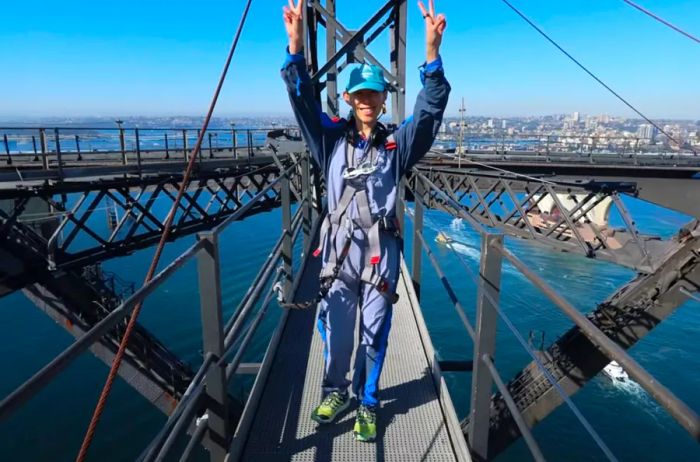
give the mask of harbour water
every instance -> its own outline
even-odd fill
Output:
[[[0,460],[73,461],[108,369],[90,354],[85,354],[10,420],[0,423]],[[601,374],[572,399],[620,461],[661,461],[700,460],[700,446],[637,385],[617,386]],[[634,358],[695,411],[700,410],[700,303],[688,302],[630,350]],[[0,395],[4,396],[48,362],[73,339],[18,292],[0,299]],[[581,311],[588,312],[634,275],[632,271],[608,263],[552,252],[528,242],[507,238],[507,246],[528,263]],[[148,299],[139,321],[174,352],[196,367],[201,360],[201,335],[195,262],[191,262]],[[117,380],[90,452],[91,460],[110,461],[134,460],[166,419],[125,383]],[[280,214],[278,209],[234,224],[221,236],[223,301],[226,313],[232,313],[279,234]],[[475,284],[471,274],[478,270],[479,240],[467,225],[441,212],[427,211],[425,232],[470,318],[474,319]],[[503,310],[524,338],[531,338],[535,347],[546,346],[570,327],[571,323],[511,266],[505,265],[503,275],[501,298]],[[434,345],[442,359],[471,359],[472,345],[448,298],[428,262],[423,262],[422,307]],[[563,405],[533,430],[548,460],[573,461],[606,460],[569,409]],[[670,236],[690,218],[634,199],[624,198],[642,232]],[[499,324],[495,362],[502,376],[507,379],[529,362],[529,357],[503,322]],[[142,281],[154,250],[150,248],[126,257],[105,261],[103,268],[137,284]],[[458,413],[462,418],[468,410],[470,373],[445,374]],[[259,360],[281,311],[274,307],[263,322],[248,360]],[[516,443],[497,460],[506,461],[531,460],[523,442]],[[167,245],[161,262],[168,262],[194,241],[192,236]],[[243,399],[251,384],[250,376],[234,382],[230,392]],[[434,242],[439,230],[456,240],[455,252]],[[613,225],[621,224],[620,217],[612,216]],[[411,239],[408,235],[405,249],[410,253]],[[465,272],[463,261],[472,270]]]

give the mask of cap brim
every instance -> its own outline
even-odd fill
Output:
[[[385,91],[386,87],[382,84],[374,82],[362,82],[347,90],[347,92],[351,94],[361,90],[371,90],[379,92]]]

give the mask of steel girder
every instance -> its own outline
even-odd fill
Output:
[[[694,158],[669,162],[660,160],[654,161],[645,160],[643,164],[627,165],[612,156],[606,162],[592,163],[580,158],[573,158],[566,162],[559,161],[552,159],[533,162],[518,158],[501,161],[462,159],[461,166],[468,166],[468,171],[475,172],[497,174],[501,172],[523,176],[529,176],[554,182],[575,183],[595,182],[600,183],[626,183],[634,185],[634,195],[641,199],[700,219],[700,203],[697,199],[700,195],[700,163]],[[456,167],[456,160],[450,159],[449,164],[444,159],[428,156],[423,163],[438,169],[450,169],[446,164]]]
[[[402,121],[405,113],[405,104],[406,26],[407,8],[405,0],[387,0],[358,30],[351,30],[343,25],[336,17],[336,0],[325,0],[324,4],[319,0],[308,0],[305,15],[305,25],[307,40],[305,51],[307,64],[312,74],[312,81],[316,83],[317,100],[321,102],[320,93],[325,88],[327,93],[326,99],[328,115],[339,116],[337,76],[349,64],[354,62],[374,64],[382,68],[390,87],[392,107],[392,122],[397,125]],[[368,50],[368,46],[387,29],[389,29],[390,49],[390,64],[388,68]],[[326,40],[325,54],[327,62],[319,67],[319,26],[324,27]],[[325,80],[320,79],[325,76]]]
[[[608,261],[643,272],[652,272],[672,248],[672,243],[640,234],[631,215],[619,197],[620,193],[635,195],[637,189],[633,183],[584,181],[553,181],[520,174],[446,169],[437,169],[418,167],[409,180],[409,188],[415,190],[416,181],[426,184],[424,199],[427,206],[442,210],[454,216],[463,218],[476,228],[496,228],[509,235],[534,241],[559,251],[582,254],[588,257]],[[607,199],[623,219],[624,229],[613,229],[606,224],[597,223],[590,216]],[[557,215],[544,214],[540,209],[545,201],[554,203],[558,211]]]
[[[121,297],[106,283],[109,279],[100,274],[99,267],[88,267],[81,270],[74,270],[63,272],[54,272],[53,276],[23,289],[25,296],[57,323],[76,338],[81,336],[106,316],[122,302]],[[143,327],[137,324],[125,356],[125,361],[118,374],[136,390],[163,413],[169,415],[185,391],[194,374],[189,366],[181,361]],[[111,365],[128,320],[126,319],[112,331],[102,338],[90,348],[93,354],[107,365]]]
[[[674,246],[657,268],[650,274],[641,274],[618,290],[587,316],[593,324],[624,349],[629,349],[670,315],[700,289],[700,224],[696,221],[684,227],[672,241]],[[576,326],[557,339],[546,351],[540,352],[541,362],[568,395],[573,395],[604,368],[610,361]],[[525,367],[508,383],[507,387],[527,424],[531,427],[545,418],[564,401],[534,362]],[[506,407],[503,397],[498,393],[492,396],[488,458],[492,459],[520,436],[511,414]],[[462,424],[464,435],[468,434],[469,422],[466,418]]]
[[[4,200],[4,210],[0,208],[0,249],[10,254],[25,253],[27,247],[37,255],[41,255],[50,269],[67,268],[81,266],[128,253],[153,245],[160,238],[167,215],[175,199],[183,175],[169,174],[134,178],[49,184],[14,192],[12,200]],[[214,226],[247,204],[254,202],[242,218],[280,206],[279,187],[269,188],[262,194],[258,194],[279,176],[279,169],[274,164],[243,171],[219,171],[196,174],[178,204],[171,234],[171,240]],[[44,214],[30,213],[42,208]]]

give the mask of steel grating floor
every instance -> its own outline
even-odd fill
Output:
[[[268,379],[265,384],[259,405],[252,422],[242,457],[246,461],[400,461],[452,461],[457,460],[420,337],[417,322],[412,310],[408,289],[413,287],[404,271],[399,284],[400,301],[394,306],[394,314],[386,360],[381,379],[381,408],[378,412],[378,437],[376,443],[358,443],[352,437],[356,405],[355,401],[341,419],[328,426],[319,426],[308,417],[321,398],[320,384],[322,377],[322,345],[320,336],[314,327],[315,312],[311,310],[290,312]],[[310,299],[318,288],[314,277],[306,277],[297,295],[297,299]],[[308,267],[307,274],[319,274]]]

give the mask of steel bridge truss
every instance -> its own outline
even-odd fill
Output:
[[[316,84],[317,100],[321,101],[320,92],[326,90],[327,114],[334,116],[339,116],[337,77],[340,72],[350,64],[356,62],[366,62],[381,67],[390,86],[392,109],[392,122],[397,124],[402,121],[405,111],[406,18],[407,14],[407,6],[405,0],[388,0],[358,30],[351,30],[343,25],[336,17],[336,0],[327,0],[323,3],[319,0],[307,0],[305,15],[305,34],[307,38],[306,59],[312,74],[311,79]],[[390,64],[388,68],[368,50],[368,46],[376,40],[386,29],[390,29]],[[325,27],[325,49],[326,63],[319,67],[319,27]]]
[[[589,313],[586,317],[603,335],[625,350],[632,347],[700,290],[700,226],[696,220],[683,228],[673,240],[679,245],[670,253],[653,273],[640,275],[620,288],[615,293]],[[610,361],[610,357],[597,346],[598,340],[585,332],[578,326],[574,326],[557,339],[544,351],[539,352],[542,364],[550,378],[554,378],[557,385],[569,395],[573,395],[600,372]],[[532,426],[541,421],[563,403],[563,399],[543,370],[533,361],[527,365],[507,383],[506,388],[526,424]],[[489,423],[489,458],[493,458],[521,435],[511,411],[505,403],[504,393],[500,392],[492,395]],[[658,388],[647,389],[651,396],[661,403],[696,440],[700,441],[700,421],[695,413],[680,402],[660,398],[663,385],[657,384]],[[473,423],[468,418],[462,423],[465,434],[469,433]],[[626,368],[629,373],[637,372]]]
[[[659,263],[662,256],[670,250],[673,244],[655,237],[640,234],[631,215],[620,198],[620,194],[635,195],[636,189],[634,183],[616,182],[574,182],[542,180],[534,177],[509,173],[491,173],[463,170],[420,168],[409,178],[409,186],[414,190],[418,181],[424,183],[429,193],[426,199],[427,205],[468,221],[475,227],[498,229],[509,235],[534,241],[559,251],[582,254],[587,257],[608,261],[646,273],[651,272]],[[622,218],[623,228],[613,228],[607,223],[597,223],[591,216],[601,208],[606,208],[608,216],[613,210]],[[546,202],[554,205],[557,214],[550,214],[541,210]]]
[[[617,195],[621,193],[635,194],[633,185],[622,183],[544,181],[522,175],[440,171],[419,167],[407,182],[408,192],[415,198],[413,253],[413,277],[415,286],[420,287],[421,253],[426,251],[474,344],[471,413],[461,424],[473,455],[489,461],[522,436],[536,460],[544,460],[529,429],[545,418],[568,399],[594,377],[612,360],[618,361],[629,375],[675,418],[693,438],[700,441],[700,417],[654,378],[625,352],[675,311],[700,290],[700,222],[694,220],[681,229],[677,235],[666,241],[641,240],[632,219]],[[587,315],[582,314],[504,246],[503,237],[492,233],[494,228],[508,235],[525,238],[565,251],[576,252],[622,264],[620,259],[596,232],[597,247],[581,234],[582,223],[587,224],[586,214],[605,196],[610,196],[627,226],[626,232],[638,238],[627,242],[641,246],[659,242],[652,252],[639,248],[638,262],[651,262],[653,266],[645,268],[637,263],[638,275]],[[525,345],[534,360],[507,382],[501,380],[494,365],[496,314],[505,320],[510,330],[515,329],[499,307],[501,258],[506,259],[573,321],[574,325],[544,351],[535,351]],[[424,207],[440,209],[469,223],[482,238],[480,275],[471,274],[478,286],[476,326],[472,327],[456,295],[422,235]],[[535,208],[546,194],[562,208],[562,216],[547,227],[537,226],[533,219]],[[585,197],[568,208],[561,204],[566,196]],[[497,386],[498,392],[491,394],[492,383]],[[568,239],[560,239],[566,232],[570,232]]]
[[[45,185],[20,191],[10,191],[12,208],[0,211],[0,239],[5,240],[12,233],[15,241],[33,248],[37,254],[43,255],[50,269],[82,266],[151,246],[160,239],[167,216],[176,196],[183,175],[169,174],[165,175],[151,175],[140,178],[116,178],[111,180],[85,181]],[[236,212],[241,211],[239,219],[278,207],[280,203],[279,187],[268,188],[278,177],[282,162],[279,168],[273,165],[241,171],[229,170],[198,174],[191,182],[178,204],[171,235],[173,240],[185,235],[211,228]],[[37,209],[44,210],[43,214],[31,213]]]

